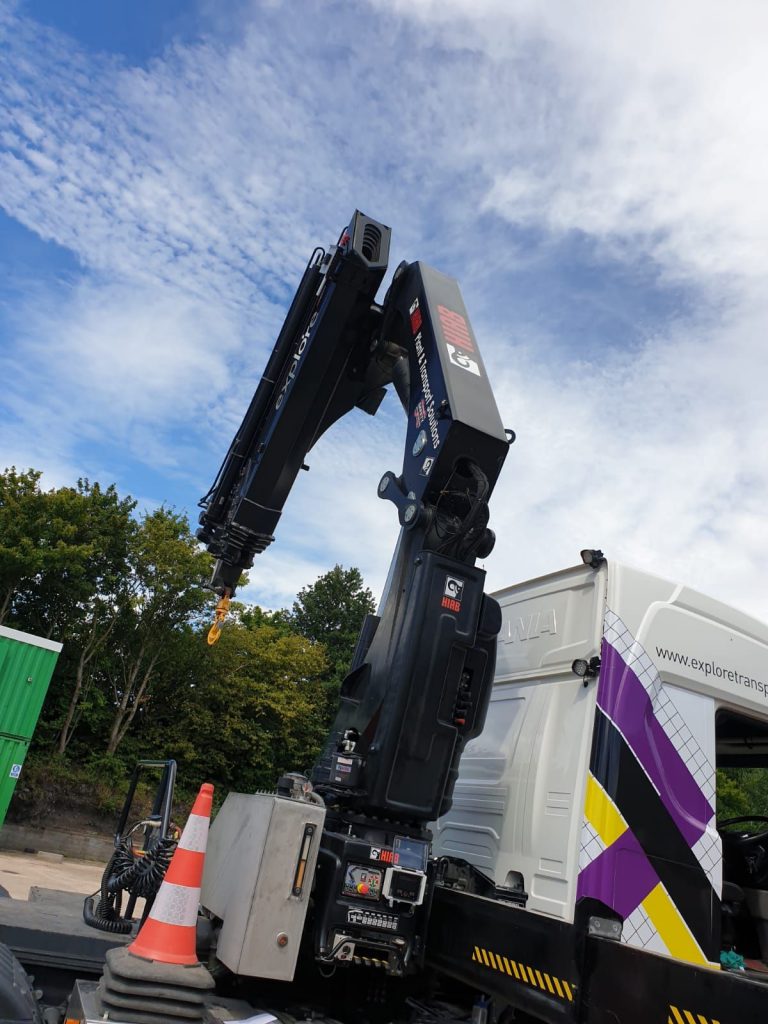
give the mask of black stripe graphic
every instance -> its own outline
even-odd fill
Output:
[[[617,806],[709,961],[719,960],[720,930],[720,901],[707,876],[627,743],[609,719],[597,707],[591,771]]]

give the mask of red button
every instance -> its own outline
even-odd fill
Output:
[[[362,882],[357,884],[357,892],[362,895],[367,895],[370,890],[369,886],[365,883]]]

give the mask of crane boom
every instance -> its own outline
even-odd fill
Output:
[[[386,270],[391,230],[357,211],[331,251],[316,250],[308,264],[259,385],[211,490],[203,499],[198,536],[217,558],[212,584],[226,598],[234,592],[240,574],[272,540],[283,506],[309,449],[334,422],[356,407],[374,415],[389,384],[394,386],[408,417],[402,469],[382,475],[378,496],[395,504],[402,529],[379,615],[366,618],[349,674],[342,684],[340,706],[311,781],[328,808],[320,845],[312,925],[315,958],[326,965],[348,939],[368,949],[392,973],[401,975],[423,947],[431,882],[429,822],[449,810],[461,750],[483,728],[495,666],[495,644],[502,620],[497,602],[484,593],[485,572],[474,564],[492,551],[495,538],[488,526],[488,502],[509,446],[457,282],[420,262],[399,264],[382,304],[374,300]],[[381,895],[394,910],[384,926],[356,913],[355,903],[372,898],[350,889],[349,870],[382,874],[373,864],[382,851],[390,851],[393,865],[381,877]]]

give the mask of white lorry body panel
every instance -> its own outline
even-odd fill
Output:
[[[611,723],[621,732],[621,715],[633,711],[623,682],[634,686],[649,728],[647,752],[642,734],[631,742],[656,791],[675,803],[674,784],[666,786],[665,773],[682,766],[700,802],[711,808],[711,815],[690,838],[690,846],[718,896],[721,889],[721,848],[715,820],[715,713],[721,706],[765,718],[768,711],[768,625],[688,588],[617,563],[603,563],[597,571],[582,565],[505,589],[494,595],[502,607],[503,625],[499,640],[496,677],[485,732],[465,747],[451,811],[436,823],[435,853],[468,860],[501,887],[523,885],[529,896],[526,910],[573,922],[580,874],[606,847],[586,816],[585,801],[594,782],[589,769],[596,713],[612,715]],[[620,660],[621,676],[585,682],[572,673],[572,662],[597,655]],[[640,906],[632,920],[625,921],[624,939],[658,952],[669,952],[654,928],[645,928],[643,941],[631,939],[646,921]],[[638,724],[627,718],[628,731]]]

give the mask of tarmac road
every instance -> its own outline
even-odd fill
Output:
[[[12,898],[27,900],[30,886],[37,886],[88,895],[96,891],[99,887],[105,864],[68,858],[53,863],[35,855],[3,851],[0,855],[0,884]]]

